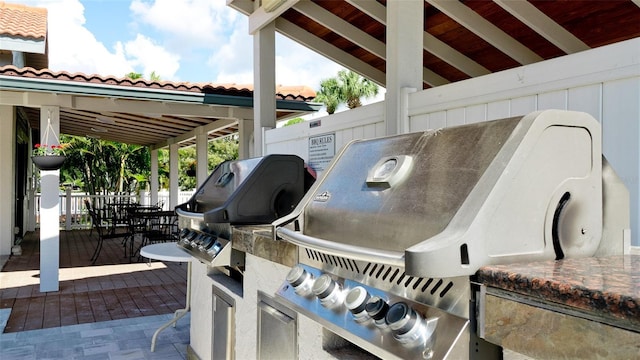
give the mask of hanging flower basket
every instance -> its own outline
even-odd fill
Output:
[[[36,167],[41,170],[56,170],[60,169],[66,158],[64,154],[64,149],[67,144],[58,144],[59,140],[51,125],[50,113],[47,119],[47,125],[45,129],[43,143],[36,144],[33,150],[31,158]],[[52,134],[55,139],[55,143],[52,145],[48,145],[49,135]]]
[[[186,170],[186,175],[190,177],[195,177],[196,175],[196,170],[188,169],[190,170]]]
[[[56,170],[60,169],[67,157],[63,155],[37,155],[30,157],[38,169],[43,170]]]

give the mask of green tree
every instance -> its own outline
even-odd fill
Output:
[[[61,142],[67,144],[65,151],[67,158],[61,170],[61,176],[63,183],[76,185],[89,194],[94,194],[114,192],[134,192],[139,190],[141,186],[146,184],[139,179],[148,178],[150,171],[149,152],[146,147],[131,145],[91,138],[74,136],[62,135]]]
[[[341,70],[338,74],[338,81],[340,85],[340,90],[343,98],[349,108],[352,109],[362,106],[360,98],[368,98],[378,94],[378,86],[370,80],[362,77],[353,71]]]
[[[323,79],[320,84],[320,88],[317,92],[315,100],[324,104],[329,115],[335,113],[337,108],[343,101],[338,81],[336,78],[329,78],[327,79]]]
[[[140,73],[132,72],[129,73],[124,76],[126,77],[133,80],[142,79],[143,77],[144,76]]]
[[[303,122],[304,122],[304,119],[300,117],[296,117],[296,118],[291,119],[284,124],[283,127],[286,126],[288,126],[296,124]]]
[[[338,72],[337,77],[322,80],[315,100],[324,104],[328,113],[333,114],[339,105],[345,103],[351,109],[361,106],[361,98],[368,98],[378,94],[379,88],[376,84],[369,80],[352,71],[342,70]]]

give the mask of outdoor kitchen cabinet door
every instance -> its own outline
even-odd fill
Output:
[[[235,301],[230,297],[221,291],[214,288],[213,293],[213,300],[212,355],[212,359],[222,359],[231,360],[235,359],[235,354],[234,347],[235,341],[234,337]]]
[[[276,302],[272,299],[260,293],[258,304],[258,351],[257,358],[260,360],[277,360],[297,359],[297,322],[294,313],[290,310]]]

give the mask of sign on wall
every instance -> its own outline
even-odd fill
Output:
[[[309,138],[308,157],[310,167],[317,172],[323,172],[335,155],[335,133],[330,134],[326,134],[315,136]]]

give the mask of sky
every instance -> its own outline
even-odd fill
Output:
[[[55,71],[81,72],[87,74],[111,75],[121,77],[131,72],[141,73],[149,80],[151,72],[155,72],[163,80],[179,82],[253,84],[252,36],[248,32],[248,17],[225,5],[227,0],[8,0],[7,2],[48,8],[48,20],[49,69]],[[342,67],[337,64],[276,33],[276,83],[283,85],[306,85],[318,91],[321,79],[334,77]]]

